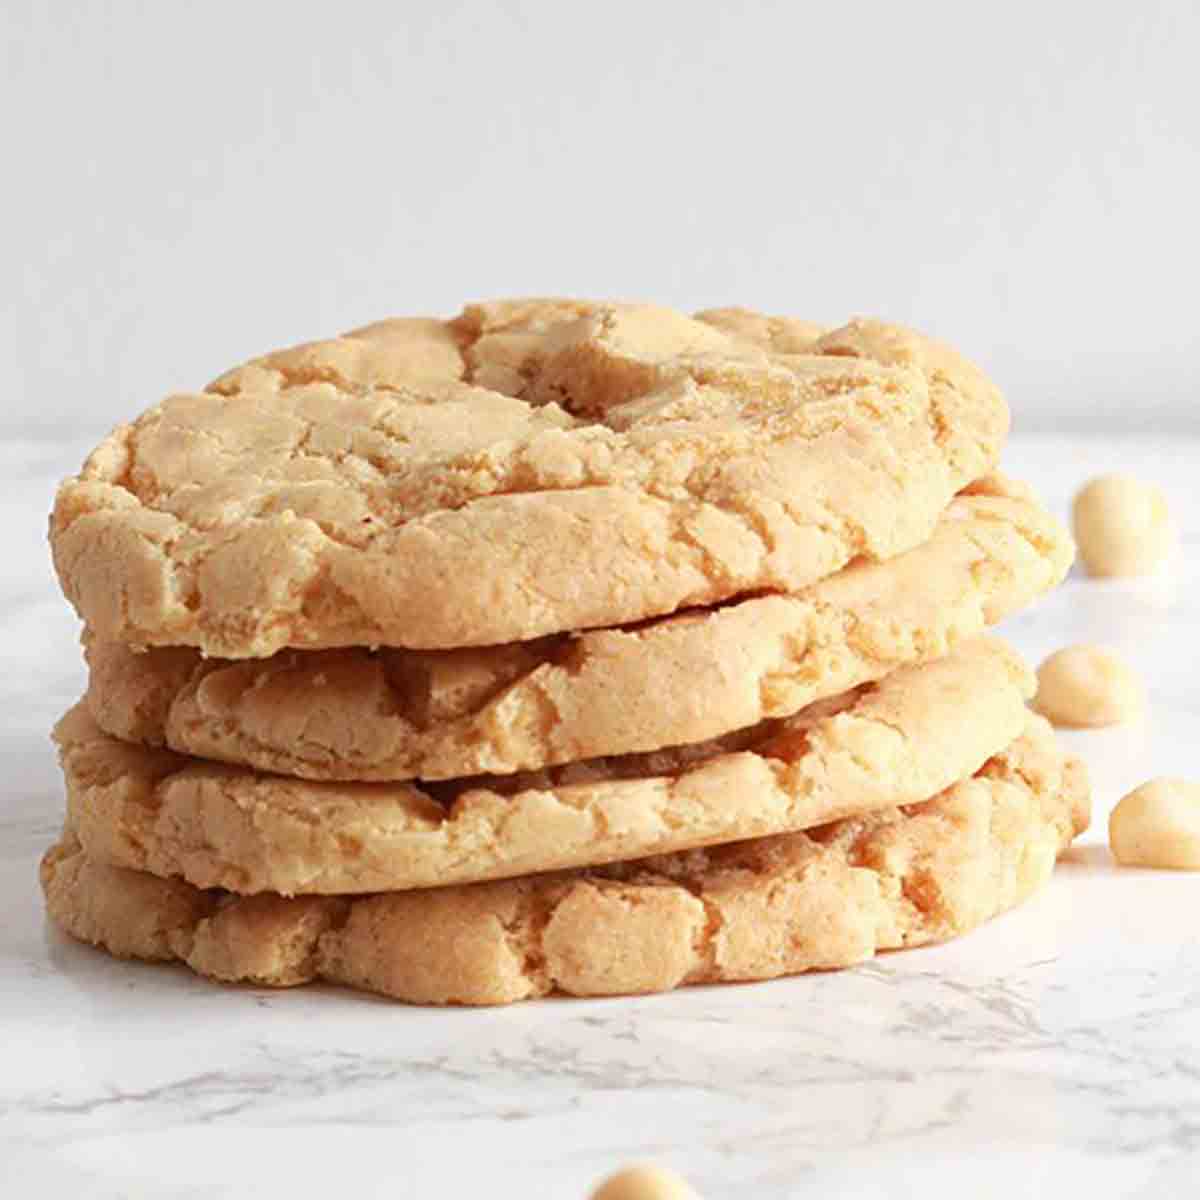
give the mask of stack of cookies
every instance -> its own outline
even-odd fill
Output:
[[[250,361],[198,393],[173,395],[111,435],[58,493],[50,533],[59,580],[84,622],[89,690],[55,730],[66,782],[67,825],[42,865],[49,914],[69,934],[125,957],[180,961],[215,979],[285,986],[323,978],[418,1003],[498,1004],[554,992],[590,995],[659,991],[694,982],[760,979],[860,962],[877,952],[950,938],[1029,896],[1088,819],[1087,781],[1028,707],[1031,673],[987,628],[1060,582],[1072,559],[1070,537],[1024,487],[995,473],[1009,418],[998,390],[956,353],[918,334],[870,320],[831,329],[730,308],[687,317],[658,307],[567,301],[508,301],[469,306],[455,320],[396,319]]]

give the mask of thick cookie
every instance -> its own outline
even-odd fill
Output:
[[[795,591],[858,559],[884,560],[924,542],[955,493],[994,467],[1007,426],[1007,409],[997,390],[966,360],[920,335],[874,321],[858,321],[809,341],[811,327],[728,312],[690,317],[646,306],[557,302],[509,302],[471,307],[453,322],[390,320],[337,339],[280,352],[223,376],[204,393],[174,395],[108,437],[58,493],[50,528],[54,559],[65,593],[98,638],[150,645],[188,645],[227,658],[266,657],[285,647],[394,646],[427,649],[499,644],[567,631],[627,623],[756,591]]]
[[[196,972],[221,980],[287,986],[324,978],[419,1004],[502,1004],[559,991],[583,996],[664,991],[684,984],[768,978],[859,963],[881,950],[916,946],[958,935],[1027,897],[1050,876],[1056,857],[1088,823],[1088,786],[1080,762],[1060,756],[1042,719],[1031,716],[1027,732],[974,776],[919,806],[886,809],[796,833],[577,872],[356,898],[240,896],[93,862],[69,830],[42,862],[42,883],[50,916],[66,933],[123,957],[184,961]]]
[[[879,678],[900,666],[938,657],[1060,582],[1071,562],[1070,540],[1062,526],[1016,486],[990,476],[953,501],[930,541],[887,562],[854,565],[798,594],[763,596],[626,630],[603,630],[502,647],[441,651],[368,650],[284,651],[268,660],[216,661],[187,648],[159,648],[139,654],[120,642],[90,642],[88,706],[99,726],[115,737],[302,778],[361,781],[418,778],[430,780],[538,769],[549,765],[700,742],[769,719],[791,715],[811,703]]]
[[[966,643],[945,659],[906,669],[780,722],[768,722],[705,744],[550,768],[546,772],[429,784],[309,782],[123,743],[101,732],[81,704],[56,729],[66,781],[70,819],[89,857],[238,892],[347,893],[437,886],[617,860],[804,828],[857,812],[922,801],[967,776],[1021,733],[1033,676],[1002,643],[983,639]]]

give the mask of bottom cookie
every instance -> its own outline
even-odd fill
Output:
[[[355,897],[258,895],[246,897],[91,861],[69,830],[43,859],[41,877],[50,917],[69,934],[121,957],[184,961],[196,972],[220,980],[288,987],[322,978],[423,1004],[501,1004],[556,992],[585,996],[656,992],[691,983],[756,980],[859,963],[881,950],[922,945],[959,935],[1025,898],[1048,879],[1057,857],[1088,824],[1089,790],[1082,764],[1059,753],[1047,723],[1032,715],[1026,733],[972,777],[922,804],[878,811],[809,830],[613,865],[495,882]]]

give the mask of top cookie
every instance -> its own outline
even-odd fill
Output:
[[[649,306],[563,301],[508,301],[469,307],[452,322],[398,319],[267,356],[224,375],[202,393],[174,395],[108,437],[59,491],[50,527],[55,564],[67,596],[98,637],[147,645],[190,645],[226,658],[264,657],[280,649],[380,644],[429,650],[524,640],[552,633],[629,622],[758,590],[796,590],[857,559],[884,560],[925,540],[954,493],[994,465],[1007,427],[1007,409],[997,390],[959,355],[917,334],[869,320],[823,334],[807,323],[725,309],[689,317]]]

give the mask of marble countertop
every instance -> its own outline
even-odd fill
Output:
[[[1185,531],[1180,563],[1162,576],[1129,584],[1071,580],[1055,595],[1008,624],[1007,634],[1034,659],[1067,641],[1098,640],[1117,647],[1147,679],[1151,705],[1143,726],[1068,736],[1093,769],[1094,826],[1040,897],[957,943],[890,956],[850,972],[628,1000],[538,1002],[501,1010],[421,1011],[329,988],[286,992],[212,986],[177,968],[123,965],[61,937],[44,922],[34,865],[60,824],[61,787],[45,732],[82,688],[76,622],[53,586],[43,538],[53,482],[76,466],[84,446],[68,443],[1,443],[0,696],[5,719],[0,734],[0,1181],[5,1196],[110,1198],[474,1196],[583,1198],[595,1179],[631,1159],[654,1159],[684,1172],[703,1197],[991,1197],[1085,1195],[1091,1198],[1195,1196],[1200,1174],[1200,876],[1113,869],[1104,844],[1107,812],[1124,791],[1154,774],[1199,775],[1200,525],[1200,439],[1014,438],[1005,466],[1036,484],[1060,513],[1083,478],[1118,466],[1161,481]]]

